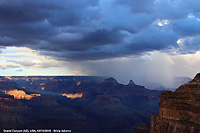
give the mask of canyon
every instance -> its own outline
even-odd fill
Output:
[[[0,130],[7,129],[60,129],[71,130],[75,133],[88,132],[92,132],[96,133],[103,132],[107,133],[114,132],[118,133],[125,132],[132,132],[138,125],[149,123],[151,114],[158,113],[158,107],[161,91],[151,90],[147,89],[143,86],[135,84],[131,79],[127,85],[118,83],[114,78],[91,76],[10,76],[8,77],[0,77]]]

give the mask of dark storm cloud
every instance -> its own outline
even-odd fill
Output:
[[[177,45],[176,43],[178,39],[178,37],[173,31],[167,30],[162,30],[161,28],[157,27],[159,29],[155,29],[150,27],[150,28],[142,32],[141,32],[134,37],[132,43],[130,44],[130,48],[134,50],[149,51],[156,50],[160,50],[171,47],[176,47]]]
[[[128,6],[130,7],[132,12],[137,13],[144,13],[151,14],[154,10],[154,0],[142,0],[144,1],[138,0],[117,0],[118,3],[124,5]]]
[[[173,1],[171,0],[159,0],[156,5],[155,8],[157,16],[162,19],[169,19],[173,20],[186,17],[188,15],[189,9],[188,11],[186,5],[183,5],[186,3],[180,0]]]
[[[178,32],[181,35],[186,35],[191,36],[200,35],[200,20],[191,16],[191,18],[184,19],[180,19],[173,22],[172,23],[172,24],[174,31]]]
[[[124,39],[126,35],[121,32],[117,30],[112,30],[101,29],[91,32],[87,33],[81,37],[78,36],[81,36],[76,34],[70,33],[53,38],[50,42],[54,45],[56,44],[58,49],[64,50],[79,51],[83,51],[89,49],[93,47],[106,45],[113,44],[118,44],[123,43],[123,39]]]
[[[111,58],[120,57],[120,55],[123,56],[123,54],[115,52],[107,52],[95,51],[97,52],[94,51],[90,52],[84,52],[67,55],[63,56],[69,60],[91,60],[104,59]]]
[[[199,19],[200,9],[198,5],[199,1],[197,0],[192,1],[188,0],[183,1],[181,0],[174,1],[166,0],[146,0],[142,1],[138,0],[81,0],[77,1],[71,0],[34,0],[0,0],[0,46],[23,46],[38,50],[45,55],[50,55],[56,58],[64,60],[95,60],[119,57],[134,55],[140,55],[147,51],[164,50],[181,46],[176,43],[179,38],[198,36],[200,31],[199,27],[200,27]],[[186,46],[189,43],[185,43]],[[192,47],[196,50],[196,47]]]

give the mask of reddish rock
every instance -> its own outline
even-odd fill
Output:
[[[167,91],[162,92],[160,101],[159,106],[159,115],[155,115],[151,116],[151,133],[173,133],[182,132],[193,133],[200,132],[200,73],[198,74],[197,74],[193,80],[188,83],[181,86],[177,89],[176,88],[175,92]]]
[[[0,106],[0,112],[10,112],[10,108],[6,105],[1,103]]]
[[[141,125],[137,126],[138,127],[134,130],[132,130],[134,131],[130,133],[149,133],[150,131],[150,124],[145,124]]]
[[[4,98],[0,97],[0,113],[1,111],[6,112],[17,112],[25,110],[29,109],[28,108],[27,106],[18,100],[9,98]]]
[[[16,126],[22,125],[29,121],[22,116],[21,113],[21,112],[29,110],[29,108],[24,104],[18,100],[17,99],[5,98],[0,97],[0,129],[3,129],[8,128],[6,129],[14,128]]]
[[[52,98],[49,96],[41,96],[39,97],[34,97],[30,100],[33,102],[36,102],[34,103],[38,105],[49,106],[58,106],[59,105],[56,100]]]

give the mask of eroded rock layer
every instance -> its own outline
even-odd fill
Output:
[[[200,132],[200,73],[196,75],[194,79],[186,84],[182,85],[177,89],[176,88],[175,92],[170,91],[166,91],[162,92],[160,101],[159,106],[159,115],[155,115],[151,116],[151,133],[174,133],[179,132],[196,133]]]

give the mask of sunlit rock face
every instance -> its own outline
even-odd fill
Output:
[[[13,79],[11,77],[13,76],[7,76],[4,78],[6,78],[10,80]]]
[[[81,83],[81,82],[80,80],[77,84],[78,87]]]
[[[151,131],[152,133],[157,132],[173,132],[171,133],[180,132],[192,132],[190,133],[196,132],[200,132],[200,73],[198,74],[197,74],[193,80],[186,84],[179,87],[175,92],[167,91],[162,92],[160,101],[159,106],[159,115],[153,115],[151,118]]]
[[[24,99],[29,100],[36,96],[42,96],[39,94],[29,94],[31,95],[26,94],[23,90],[19,90],[15,89],[16,90],[2,91],[6,94],[9,95],[14,96],[15,99]]]
[[[43,86],[41,85],[45,85],[45,83],[41,83],[40,85]]]
[[[45,90],[45,86],[44,88],[45,84],[46,83],[40,83],[41,90]]]
[[[67,96],[65,97],[73,99],[80,98],[84,95],[81,93],[78,93],[74,94],[62,94],[62,96]]]

